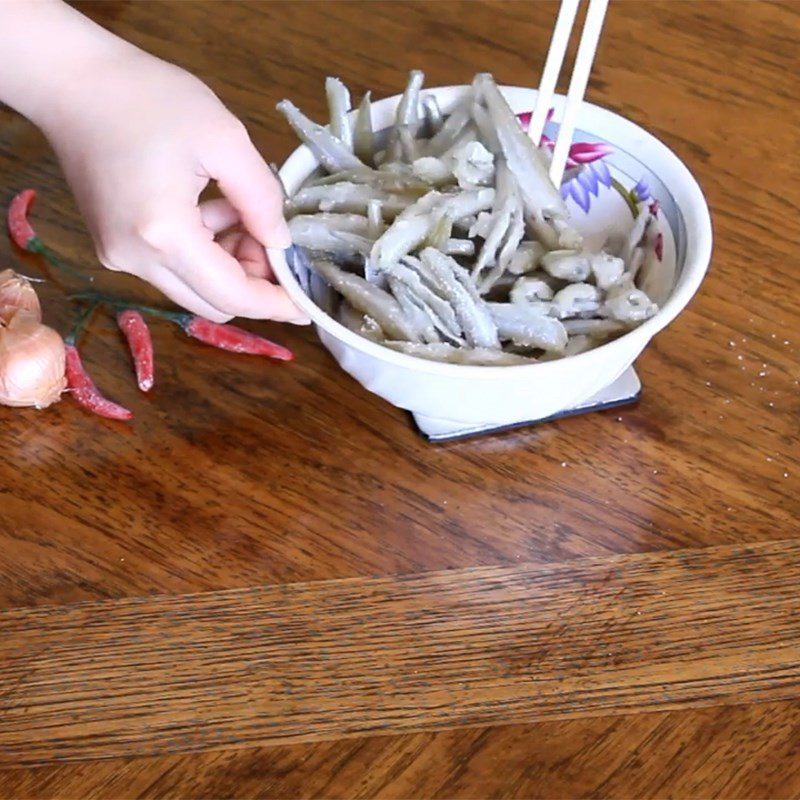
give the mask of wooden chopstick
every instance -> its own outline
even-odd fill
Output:
[[[570,81],[565,105],[555,143],[549,174],[555,186],[560,186],[573,137],[579,109],[582,103],[603,25],[609,0],[590,0]],[[539,91],[529,127],[529,135],[538,147],[548,111],[551,106],[556,83],[561,69],[580,0],[562,0],[541,80]]]

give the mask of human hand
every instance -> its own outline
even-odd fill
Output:
[[[282,214],[283,192],[277,180],[252,143],[244,127],[200,80],[180,69],[126,45],[124,51],[98,63],[89,62],[66,81],[56,103],[49,107],[41,125],[54,148],[95,242],[101,262],[110,269],[133,273],[155,286],[175,302],[196,314],[221,323],[235,316],[307,323],[305,315],[291,302],[282,287],[275,284],[263,247],[285,248],[292,242]],[[198,204],[199,194],[213,179],[225,197]],[[219,242],[214,237],[229,231]]]

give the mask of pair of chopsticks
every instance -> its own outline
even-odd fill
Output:
[[[609,0],[590,0],[569,85],[565,106],[554,147],[549,176],[556,187],[560,186],[575,128],[578,112],[583,99],[605,17]],[[530,119],[528,134],[538,148],[544,128],[575,20],[580,0],[562,0],[541,79],[536,103]]]

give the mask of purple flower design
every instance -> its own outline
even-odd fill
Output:
[[[606,143],[577,142],[570,145],[564,178],[560,187],[562,198],[566,199],[571,197],[584,212],[589,213],[592,196],[597,197],[600,185],[618,190],[636,218],[638,204],[652,199],[650,210],[653,215],[657,215],[659,207],[658,201],[652,197],[648,183],[643,177],[631,190],[627,190],[612,178],[607,164],[603,161],[604,157],[612,153],[613,149]],[[516,116],[525,132],[529,128],[532,112],[524,112]],[[539,146],[553,151],[555,142],[543,134]],[[551,107],[545,121],[550,121],[555,111]],[[655,246],[658,251],[663,251],[663,241]]]
[[[641,178],[633,188],[631,191],[632,197],[637,203],[646,201],[651,198],[649,186],[643,177]]]
[[[605,162],[599,160],[592,163],[590,167],[597,175],[599,182],[608,187],[611,187],[613,183],[611,174]]]
[[[578,166],[572,175],[568,175],[567,179],[561,184],[561,194],[565,200],[571,196],[578,205],[586,214],[589,210],[591,205],[591,196],[598,196],[600,184],[607,187],[612,187],[612,179],[608,168],[601,160]]]
[[[599,188],[599,179],[597,173],[592,170],[590,165],[587,169],[578,172],[575,178],[591,195],[598,196]]]
[[[611,147],[604,143],[576,142],[571,145],[566,164],[565,178],[562,182],[561,189],[562,198],[566,199],[571,196],[587,214],[590,208],[592,195],[597,198],[600,184],[611,188],[612,179],[607,166],[601,159],[613,152]],[[517,115],[523,129],[527,131],[533,112],[525,112]],[[542,135],[539,145],[552,151],[555,144],[549,137]],[[555,109],[550,108],[546,121],[552,118]]]
[[[561,195],[564,200],[572,197],[579,206],[588,214],[591,203],[589,191],[582,183],[575,179],[571,179],[561,184]]]

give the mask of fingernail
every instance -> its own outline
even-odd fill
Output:
[[[285,218],[281,220],[282,224],[279,226],[278,231],[280,242],[280,247],[285,250],[292,246],[293,242],[291,232],[288,223]]]
[[[304,326],[310,325],[312,322],[311,318],[307,316],[300,316],[302,317],[297,317],[291,320],[290,319],[290,323],[295,325]]]
[[[293,243],[288,229],[285,231],[276,231],[270,242],[269,246],[266,248],[269,250],[283,251],[284,253],[292,247]]]

